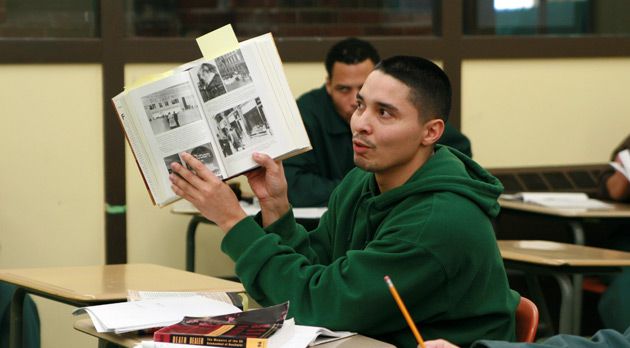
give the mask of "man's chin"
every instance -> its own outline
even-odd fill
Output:
[[[354,162],[355,166],[365,171],[372,172],[373,170],[373,168],[365,161],[360,158],[357,158],[357,156],[355,153],[354,158]]]

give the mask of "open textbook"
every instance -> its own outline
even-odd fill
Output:
[[[276,159],[288,157],[310,150],[310,143],[294,98],[289,88],[272,35],[268,33],[236,44],[231,51],[223,52],[218,56],[210,56],[205,53],[202,43],[213,45],[224,38],[200,40],[217,34],[213,32],[198,39],[204,57],[130,87],[112,99],[129,143],[154,204],[164,206],[180,198],[171,190],[169,178],[171,163],[176,162],[185,165],[180,156],[181,152],[188,152],[204,163],[211,171],[224,181],[258,166],[251,158],[254,152],[263,152]],[[224,33],[223,27],[215,32]]]
[[[589,198],[586,193],[578,192],[522,192],[515,194],[504,194],[500,197],[507,200],[516,200],[539,205],[551,208],[567,209],[594,210],[605,210],[614,209],[613,205],[595,199]]]
[[[617,171],[623,174],[626,178],[626,179],[630,181],[630,152],[629,148],[619,152],[616,156],[617,161],[613,162],[610,162],[610,165]]]

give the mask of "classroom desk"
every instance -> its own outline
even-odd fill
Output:
[[[226,291],[244,291],[242,284],[162,266],[149,264],[122,264],[118,265],[107,265],[72,267],[33,268],[27,269],[0,269],[0,280],[17,286],[11,305],[10,338],[10,347],[22,348],[22,305],[25,294],[29,293],[70,305],[79,307],[107,303],[125,301],[129,289],[136,290],[159,291],[199,291],[203,290]]]
[[[99,339],[99,347],[105,347],[106,342],[113,343],[126,348],[132,348],[143,340],[149,340],[153,338],[150,335],[146,336],[139,336],[135,333],[130,333],[119,335],[111,333],[97,333],[91,321],[89,318],[82,318],[75,321],[74,326],[76,330],[86,333]],[[364,336],[360,335],[356,335],[348,338],[338,340],[316,346],[319,348],[395,348],[393,345]]]
[[[575,244],[583,245],[585,243],[584,230],[582,224],[585,220],[592,219],[619,219],[630,220],[630,204],[611,203],[614,208],[610,210],[598,210],[568,209],[552,208],[530,203],[526,203],[521,201],[509,200],[500,198],[498,200],[502,210],[510,210],[524,213],[554,217],[566,221],[572,232]]]
[[[195,272],[196,239],[196,235],[197,229],[200,223],[215,224],[204,217],[200,215],[198,210],[189,202],[184,200],[181,200],[173,204],[171,211],[172,213],[179,214],[190,215],[191,217],[187,227],[186,240],[186,270],[190,272]],[[322,207],[314,207],[312,208],[293,208],[293,212],[296,219],[318,221],[327,208]],[[258,206],[245,202],[241,202],[241,206],[248,215],[252,216],[257,214],[260,209]]]
[[[574,324],[579,321],[581,314],[581,306],[575,307],[575,295],[578,289],[581,293],[581,277],[577,285],[568,275],[601,274],[619,272],[621,267],[630,266],[630,253],[612,250],[558,242],[530,240],[517,241],[511,240],[499,240],[498,244],[506,268],[523,271],[528,279],[528,284],[532,286],[534,292],[532,295],[542,307],[541,312],[547,313],[545,302],[536,279],[535,275],[551,275],[556,279],[560,287],[561,297],[559,328],[559,333],[565,333],[579,335],[579,326]]]

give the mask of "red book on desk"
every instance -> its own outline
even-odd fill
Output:
[[[154,333],[154,341],[204,346],[229,347],[238,347],[247,348],[251,347],[264,348],[268,346],[268,339],[282,326],[288,310],[288,302],[279,305],[248,311],[212,317],[186,317],[179,323],[162,328]]]

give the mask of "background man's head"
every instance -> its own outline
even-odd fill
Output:
[[[410,88],[409,99],[416,107],[422,122],[438,118],[447,121],[451,106],[451,85],[448,77],[441,68],[429,60],[420,57],[404,56],[396,56],[381,61],[374,69],[382,72],[395,78]]]
[[[326,90],[331,97],[336,110],[343,119],[348,123],[356,106],[356,95],[365,80],[374,67],[380,60],[379,54],[371,44],[365,41],[354,38],[349,38],[339,42],[332,46],[327,55],[325,62],[325,66],[327,71]]]

